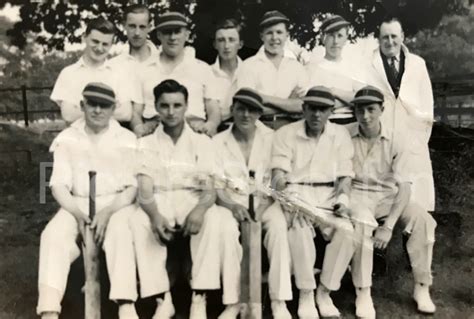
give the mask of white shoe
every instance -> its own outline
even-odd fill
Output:
[[[369,286],[365,288],[356,288],[356,299],[355,303],[356,307],[356,316],[359,318],[376,319],[376,313],[371,296],[371,291]]]
[[[275,300],[271,302],[271,304],[272,314],[274,319],[291,319],[292,317],[286,306],[286,302],[282,300]]]
[[[138,315],[136,311],[134,303],[130,302],[131,303],[126,303],[119,305],[118,312],[118,318],[121,319],[139,319]]]
[[[417,304],[417,308],[419,312],[427,314],[432,314],[436,311],[436,307],[433,302],[430,296],[429,290],[429,286],[427,285],[417,283],[415,286],[414,290],[413,297]]]
[[[204,294],[196,294],[194,291],[192,297],[192,302],[190,310],[190,319],[205,319],[207,318],[206,307],[206,295]]]
[[[43,312],[41,315],[41,319],[58,319],[59,317],[59,313],[57,312]]]
[[[219,315],[218,319],[235,319],[240,313],[241,307],[240,303],[235,303],[237,304],[231,304],[226,306],[225,310]]]
[[[157,306],[154,314],[152,318],[153,319],[169,319],[173,317],[175,313],[175,309],[173,304],[171,295],[169,291],[164,294],[164,298],[157,298]]]
[[[299,298],[298,311],[298,317],[300,318],[311,319],[315,319],[319,318],[319,315],[315,305],[314,293],[313,290],[300,290]]]
[[[317,290],[316,295],[316,301],[320,316],[323,317],[340,317],[340,313],[339,311],[335,306],[330,296],[330,291],[320,285]]]

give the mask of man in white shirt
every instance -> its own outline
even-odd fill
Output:
[[[209,137],[195,132],[186,124],[185,115],[187,110],[188,92],[186,88],[174,80],[166,80],[155,87],[156,108],[160,116],[161,123],[154,133],[140,139],[138,151],[139,163],[137,172],[140,209],[131,221],[142,297],[158,296],[158,303],[154,318],[170,318],[176,313],[168,293],[170,284],[166,267],[167,251],[166,244],[179,232],[186,237],[189,236],[192,262],[191,287],[193,291],[190,319],[206,319],[206,290],[220,289],[222,284],[224,305],[236,305],[239,300],[239,284],[242,250],[240,246],[238,225],[229,210],[215,205],[216,195],[212,178],[217,167],[215,159],[216,152]]]
[[[302,103],[301,99],[304,95],[308,86],[307,75],[303,66],[297,61],[284,55],[285,44],[289,36],[288,25],[289,27],[289,19],[284,15],[277,11],[269,11],[264,14],[260,23],[260,34],[263,44],[263,50],[261,50],[254,56],[247,59],[243,64],[237,79],[237,88],[247,87],[257,90],[262,97],[265,105],[265,111],[260,120],[273,122],[280,117],[284,118],[287,124],[291,119],[291,115],[300,115],[302,110]]]
[[[215,146],[218,165],[226,182],[217,187],[217,204],[227,208],[232,211],[235,219],[239,222],[252,218],[249,214],[249,195],[252,190],[252,183],[259,186],[268,187],[270,183],[271,173],[270,169],[271,147],[274,132],[257,119],[263,112],[262,99],[255,90],[243,88],[235,93],[231,110],[234,121],[231,127],[215,136],[213,140]],[[272,204],[272,199],[265,196],[258,188],[254,195],[255,219],[262,221],[264,232],[264,245],[267,250],[269,262],[269,270],[268,281],[272,312],[274,318],[281,318],[289,314],[284,301],[292,299],[290,263],[290,257],[286,221],[282,212],[276,212],[262,213]],[[228,307],[221,318],[236,318],[239,309]],[[249,171],[254,171],[254,181],[249,180]]]
[[[373,253],[373,249],[385,249],[390,241],[395,224],[399,221],[404,229],[404,233],[409,235],[407,248],[415,282],[413,297],[420,312],[433,314],[436,310],[429,293],[429,287],[432,283],[431,266],[436,223],[429,213],[411,199],[411,184],[409,166],[410,156],[406,143],[402,143],[400,139],[394,139],[388,128],[380,120],[383,110],[384,94],[375,87],[367,86],[358,91],[353,101],[355,114],[358,124],[350,128],[355,152],[353,162],[355,176],[352,182],[351,201],[351,217],[355,222],[355,239],[340,242],[327,248],[321,278],[321,283],[318,289],[318,295],[329,298],[329,291],[339,289],[343,273],[330,275],[334,265],[326,260],[326,256],[339,250],[354,247],[354,253],[351,269],[352,278],[356,291],[356,316],[360,318],[375,318],[376,314],[371,296]],[[339,312],[334,306],[327,316],[338,316]],[[382,223],[377,227],[376,219]]]
[[[127,74],[126,69],[120,67],[115,67],[109,63],[106,59],[114,40],[115,32],[115,26],[110,22],[101,17],[90,21],[83,36],[85,47],[82,57],[75,63],[64,68],[60,73],[57,79],[51,94],[51,99],[60,107],[62,116],[67,123],[71,123],[84,116],[80,108],[81,94],[85,86],[91,82],[99,82],[104,83],[112,87],[116,95],[116,102],[114,118],[127,126],[133,127],[134,122],[133,117],[134,113],[133,111],[135,104],[139,104],[143,103],[142,96],[138,80],[134,78],[134,74]]]
[[[123,25],[127,36],[128,44],[125,51],[109,61],[114,68],[122,68],[128,74],[134,76],[127,82],[134,86],[138,84],[140,92],[142,92],[142,82],[140,78],[147,73],[148,68],[152,68],[154,64],[159,57],[158,52],[155,45],[148,39],[148,35],[151,29],[151,14],[147,6],[140,4],[134,4],[127,7],[124,12]],[[144,121],[142,117],[144,108],[144,104],[135,104],[133,110],[132,121],[131,125],[135,133],[139,137],[152,133],[158,124],[158,120],[152,121]],[[140,81],[137,83],[131,83],[132,80]]]
[[[339,124],[347,124],[355,122],[355,118],[350,103],[355,93],[363,84],[356,80],[355,67],[348,61],[342,57],[342,52],[348,40],[348,30],[350,23],[340,16],[336,15],[332,15],[324,21],[320,28],[323,34],[323,42],[325,49],[325,55],[323,59],[315,63],[311,63],[308,67],[310,86],[321,85],[330,88],[336,99],[336,104],[332,114],[329,120],[334,123]]]
[[[183,84],[189,90],[189,107],[186,116],[187,121],[193,130],[212,136],[216,133],[221,120],[219,105],[219,94],[211,67],[206,63],[195,58],[193,48],[184,46],[189,38],[188,20],[183,14],[176,12],[168,12],[161,15],[157,22],[156,33],[161,45],[159,57],[152,68],[148,69],[142,80],[144,91],[145,104],[144,117],[149,118],[157,115],[154,104],[153,90],[158,84],[167,79],[173,79]]]
[[[217,80],[217,84],[219,87],[219,93],[221,93],[220,102],[220,106],[222,121],[228,120],[231,116],[230,108],[232,104],[233,95],[237,92],[237,77],[242,61],[238,55],[238,51],[242,48],[243,42],[240,35],[242,27],[235,19],[226,19],[218,24],[216,27],[214,39],[214,47],[217,51],[218,55],[215,62],[212,66],[212,69]]]
[[[331,219],[335,218],[340,219],[344,226],[336,229],[324,224],[318,225],[322,231],[331,241],[330,246],[346,238],[352,238],[353,230],[350,220],[337,217],[348,215],[350,184],[353,173],[352,166],[353,148],[346,128],[327,122],[334,105],[334,98],[329,89],[324,87],[312,87],[303,98],[303,115],[304,119],[284,126],[277,131],[273,140],[271,165],[272,171],[272,182],[276,190],[283,192],[289,196],[298,198],[311,207],[315,207]],[[289,227],[288,234],[292,263],[296,286],[300,292],[298,315],[305,318],[317,318],[318,314],[314,301],[314,291],[316,284],[313,269],[316,258],[316,248],[313,240],[315,233],[312,225],[299,217],[297,223],[294,218],[295,213],[287,203],[276,202],[264,213],[284,212],[287,217]],[[349,251],[342,249],[325,258],[330,259],[333,266],[332,271],[337,274],[345,272],[344,263],[348,263],[352,256]],[[321,314],[325,313],[324,309],[320,308]]]
[[[115,94],[109,86],[101,83],[88,83],[83,91],[81,106],[84,116],[60,133],[53,142],[50,149],[54,154],[54,164],[50,184],[53,195],[61,208],[48,224],[41,235],[39,259],[39,295],[37,312],[44,319],[57,319],[61,309],[61,301],[65,292],[70,265],[80,254],[77,238],[84,234],[84,227],[91,227],[97,244],[104,249],[111,286],[109,298],[119,303],[119,319],[138,319],[133,303],[137,297],[136,265],[132,234],[128,222],[129,218],[134,215],[135,208],[132,204],[136,195],[136,180],[134,174],[134,157],[136,146],[136,138],[133,133],[123,128],[112,117],[115,107]],[[92,221],[89,216],[89,171],[96,171],[96,196],[95,201],[97,213]]]

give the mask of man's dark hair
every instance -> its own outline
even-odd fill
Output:
[[[134,5],[127,6],[124,11],[123,16],[123,22],[125,23],[127,19],[128,15],[128,14],[133,13],[137,14],[138,13],[146,13],[148,16],[148,22],[152,21],[151,20],[151,13],[147,6],[142,4],[132,4]]]
[[[90,21],[87,26],[85,33],[86,36],[90,34],[93,30],[96,30],[102,33],[107,34],[116,34],[116,29],[113,23],[106,19],[102,17],[98,17]]]
[[[229,18],[222,20],[216,24],[214,35],[214,39],[217,31],[223,29],[236,29],[239,35],[239,38],[242,39],[242,34],[243,24],[238,22],[236,19],[232,18]]]
[[[184,96],[186,104],[188,100],[188,91],[186,87],[182,85],[178,82],[174,80],[169,79],[163,81],[154,88],[153,91],[155,103],[156,103],[161,96],[166,93],[182,93]]]
[[[382,20],[379,25],[376,29],[374,35],[377,38],[379,38],[380,33],[380,29],[382,25],[382,24],[387,23],[398,22],[400,25],[403,33],[403,26],[399,18],[398,18],[394,16],[385,16]]]

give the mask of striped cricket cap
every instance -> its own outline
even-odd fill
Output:
[[[326,87],[322,86],[315,86],[310,88],[306,94],[302,99],[305,104],[317,106],[329,107],[333,107],[335,103],[335,99],[330,89]]]
[[[116,102],[115,98],[115,94],[112,88],[104,83],[96,82],[91,82],[86,85],[82,92],[83,97],[88,100],[95,102],[99,104],[106,105],[114,104]]]
[[[289,19],[283,14],[281,12],[274,10],[276,11],[269,11],[265,12],[259,25],[261,29],[262,28],[270,27],[271,26],[280,23],[289,23]]]
[[[188,26],[188,20],[182,13],[170,11],[162,14],[158,17],[157,22],[157,26],[156,24],[155,30],[160,30],[169,28],[186,27]]]
[[[342,17],[338,15],[332,15],[323,21],[322,26],[321,24],[321,29],[324,33],[328,33],[332,32],[337,31],[342,28],[350,25],[351,24]]]
[[[263,100],[262,98],[257,91],[254,90],[249,88],[242,88],[237,91],[233,97],[233,102],[238,101],[243,103],[248,106],[258,109],[261,111],[265,110],[264,109],[263,104]]]
[[[382,92],[377,88],[373,86],[366,86],[361,89],[355,94],[355,98],[351,101],[354,105],[360,104],[377,103],[383,103],[384,101],[384,96]]]

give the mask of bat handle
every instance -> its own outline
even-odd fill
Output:
[[[254,205],[254,198],[253,189],[252,191],[249,195],[249,206],[248,206],[250,216],[254,221],[256,217]],[[251,170],[249,172],[249,176],[252,183],[254,181],[252,181],[255,177],[255,171]]]
[[[89,176],[89,219],[93,219],[96,213],[96,204],[95,206],[96,198],[96,175],[97,175],[96,171],[90,171],[88,172]]]

